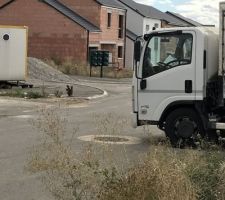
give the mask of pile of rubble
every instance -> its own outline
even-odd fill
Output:
[[[75,81],[75,80],[64,74],[56,69],[55,69],[42,61],[38,59],[34,58],[28,58],[29,79],[29,83],[31,81],[39,81],[37,80],[44,82],[59,82],[70,83],[74,83]]]

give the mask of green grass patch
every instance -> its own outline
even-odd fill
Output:
[[[0,92],[0,96],[5,96],[17,98],[27,98],[32,99],[45,98],[49,95],[45,92],[44,93],[41,91],[28,90],[22,89],[11,89],[9,90],[3,90]]]

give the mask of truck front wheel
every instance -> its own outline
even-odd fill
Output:
[[[186,146],[190,146],[194,148],[196,148],[202,138],[205,136],[204,131],[203,125],[198,115],[193,109],[185,108],[181,108],[175,110],[167,116],[166,121],[165,128],[165,132],[171,143],[173,147],[180,148],[182,148]]]

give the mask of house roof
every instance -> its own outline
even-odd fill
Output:
[[[190,26],[194,26],[199,27],[200,26],[204,26],[204,25],[197,22],[191,19],[185,17],[177,13],[167,11],[166,14],[170,15],[171,16],[180,20],[181,20],[186,23]]]
[[[174,17],[174,16],[167,13],[165,13],[164,18],[161,20],[164,20],[168,22],[170,24],[182,27],[185,27],[190,26],[189,23],[186,22],[176,17]]]
[[[77,23],[81,26],[87,30],[91,32],[100,32],[100,29],[96,26],[91,23],[87,20],[79,15],[77,13],[66,6],[59,1],[57,0],[42,0],[42,1],[55,9],[73,21]]]
[[[117,0],[119,1],[137,13],[144,17],[150,18],[167,21],[168,23],[179,26],[187,26],[187,22],[186,24],[183,20],[180,20],[159,10],[151,6],[146,5],[138,3],[132,0]]]
[[[115,0],[97,0],[95,1],[102,5],[109,7],[117,8],[122,9],[126,10],[125,9],[125,7],[120,4]]]
[[[71,20],[78,24],[87,30],[91,32],[99,32],[101,31],[98,27],[94,25],[84,18],[77,14],[77,13],[66,6],[59,1],[57,0],[40,0],[55,9],[62,14],[67,17]],[[0,9],[2,9],[11,3],[15,1],[16,0],[0,0]]]
[[[117,0],[119,1],[125,5],[126,6],[133,10],[139,14],[144,17],[148,17],[158,19],[162,19],[164,14],[164,13],[151,6],[146,5],[138,3],[132,0]]]
[[[126,32],[126,36],[130,39],[134,41],[135,41],[138,36],[139,35],[137,35],[131,31],[127,29]]]
[[[0,9],[6,6],[15,0],[0,0]]]

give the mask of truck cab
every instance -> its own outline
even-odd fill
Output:
[[[135,126],[139,126],[148,124],[157,125],[160,129],[165,131],[173,146],[184,144],[191,141],[195,141],[195,138],[204,137],[210,129],[210,120],[223,115],[223,86],[223,78],[218,76],[219,56],[219,32],[217,28],[197,27],[189,27],[187,28],[157,29],[137,39],[135,43],[135,64],[136,64],[132,87],[133,101],[133,113]]]

